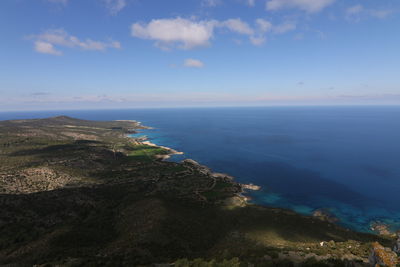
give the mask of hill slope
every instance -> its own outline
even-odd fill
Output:
[[[215,175],[205,167],[190,161],[178,163],[160,161],[156,155],[170,153],[165,149],[146,145],[125,135],[144,127],[135,122],[127,121],[99,122],[79,120],[62,116],[48,119],[8,121],[0,122],[0,255],[0,264],[34,265],[39,264],[78,266],[88,265],[133,266],[175,262],[177,266],[198,266],[184,259],[204,258],[203,263],[214,259],[232,266],[240,261],[243,266],[276,266],[297,263],[307,266],[326,264],[341,266],[346,263],[366,265],[372,242],[376,241],[389,246],[393,240],[373,235],[353,232],[331,223],[285,210],[246,204],[239,194],[243,189],[241,185],[222,175]]]

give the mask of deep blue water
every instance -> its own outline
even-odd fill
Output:
[[[254,202],[265,205],[288,208],[308,215],[317,208],[327,208],[340,219],[343,225],[357,230],[368,231],[370,222],[374,220],[383,221],[400,228],[400,107],[374,107],[282,107],[246,108],[155,109],[80,111],[9,112],[0,114],[0,119],[34,118],[58,115],[67,115],[84,119],[105,120],[128,119],[141,121],[145,125],[157,128],[145,132],[153,142],[185,152],[185,157],[193,159],[210,167],[215,171],[227,173],[236,177],[239,182],[253,183],[263,186],[261,191],[251,193]]]

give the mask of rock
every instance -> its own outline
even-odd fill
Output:
[[[372,222],[370,228],[374,231],[380,235],[384,235],[388,236],[393,235],[393,232],[392,232],[387,224],[377,221],[376,222]]]
[[[261,188],[260,186],[252,184],[252,183],[248,184],[241,184],[242,188],[245,189],[256,191],[260,190]]]
[[[196,166],[200,166],[200,164],[194,160],[190,159],[186,159],[182,161],[182,162],[187,164]]]
[[[333,223],[337,222],[340,220],[335,217],[328,211],[324,209],[318,209],[314,211],[312,215],[317,218],[323,221],[325,221]]]
[[[397,254],[389,249],[384,247],[377,242],[376,242],[372,244],[372,251],[370,256],[369,257],[369,261],[372,266],[381,267],[387,266],[388,267],[395,267],[399,263],[398,259]]]
[[[205,175],[210,175],[211,177],[212,173],[211,170],[207,167],[202,165],[195,161],[191,159],[186,159],[182,161],[182,163],[195,169],[199,172]]]
[[[397,253],[398,254],[400,254],[400,231],[398,234],[397,232],[397,237],[398,237],[394,246],[393,251]]]
[[[226,181],[231,181],[235,178],[227,174],[223,173],[212,173],[211,176],[215,178],[222,178]]]

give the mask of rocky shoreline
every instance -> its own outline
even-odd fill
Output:
[[[234,177],[224,173],[213,172],[211,169],[204,165],[202,165],[196,161],[192,159],[185,159],[180,162],[184,164],[189,164],[195,167],[199,172],[214,178],[223,179],[230,182],[236,186],[237,184],[241,189],[231,198],[224,203],[228,205],[239,206],[244,206],[250,204],[251,198],[244,194],[248,191],[256,191],[261,190],[261,186],[256,185],[252,183],[246,184],[234,182]],[[160,148],[165,150],[169,153],[156,155],[159,160],[164,161],[168,160],[172,155],[181,155],[185,154],[172,148],[155,144],[150,141],[147,136],[143,136],[137,138],[133,137],[139,144]],[[155,129],[151,127],[142,126],[146,129]]]
[[[198,169],[203,173],[211,176],[217,178],[227,178],[235,184],[240,186],[241,190],[231,199],[227,200],[227,203],[240,206],[251,204],[251,197],[246,195],[246,192],[251,191],[257,191],[261,190],[261,186],[252,183],[246,184],[234,182],[234,177],[224,173],[220,173],[212,172],[211,169],[206,166],[202,165],[194,160],[190,159],[185,159],[180,163],[188,163],[194,166]],[[183,155],[185,152],[180,152],[172,148],[164,146],[158,145],[149,141],[147,136],[137,138],[133,137],[135,140],[141,144],[159,148],[166,150],[169,153],[165,154],[156,155],[156,157],[162,161],[166,161],[173,155]],[[370,229],[377,234],[383,236],[396,237],[396,232],[390,230],[390,226],[386,224],[382,223],[378,221],[372,221],[371,224]],[[329,222],[330,223],[337,224],[341,221],[332,214],[325,208],[319,208],[314,210],[311,216],[323,221]],[[155,129],[155,128],[146,126],[142,126],[139,122],[135,122],[145,129]]]

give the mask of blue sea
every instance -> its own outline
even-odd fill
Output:
[[[16,112],[0,113],[0,119],[37,118],[59,115],[66,115],[84,119],[99,120],[138,120],[144,125],[156,128],[140,133],[148,136],[152,142],[185,152],[185,156],[176,156],[171,159],[177,161],[190,158],[208,166],[217,172],[227,173],[235,177],[237,181],[244,183],[252,183],[262,186],[262,190],[249,193],[254,203],[268,206],[288,208],[303,214],[310,214],[316,209],[323,208],[328,210],[339,219],[343,226],[361,231],[368,231],[371,221],[379,221],[389,223],[394,228],[400,228],[400,106],[344,106],[340,107],[280,107],[145,109],[117,110]]]

